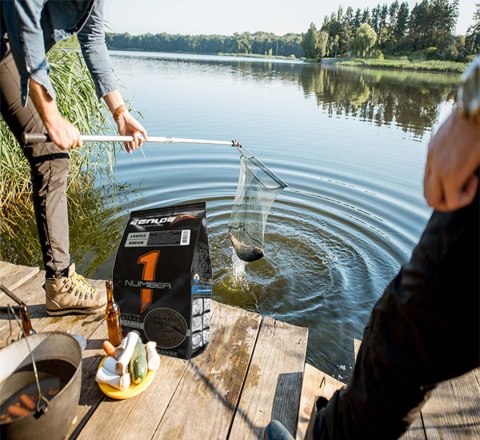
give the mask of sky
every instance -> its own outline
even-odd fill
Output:
[[[105,18],[111,32],[128,32],[132,34],[156,33],[185,34],[210,34],[231,35],[236,32],[254,32],[259,31],[272,32],[278,35],[307,32],[311,22],[320,27],[325,16],[337,11],[340,5],[345,11],[348,6],[364,9],[367,5],[370,9],[380,3],[392,4],[393,0],[244,0],[229,1],[225,0],[141,0],[134,2],[130,0],[110,0],[106,2]],[[457,34],[464,34],[473,21],[473,15],[476,0],[459,0],[459,16],[456,30]],[[411,10],[419,0],[407,0]]]

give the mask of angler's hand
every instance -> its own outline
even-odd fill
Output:
[[[54,143],[61,149],[65,150],[79,148],[82,146],[82,142],[81,135],[77,127],[76,127],[71,123],[60,115],[50,121],[46,121],[45,126],[51,140]]]
[[[129,136],[133,136],[134,141],[128,142],[124,142],[125,147],[126,151],[130,153],[135,149],[141,147],[144,141],[148,140],[147,135],[147,131],[128,111],[124,111],[117,119],[117,123],[118,131],[120,135]]]
[[[480,123],[465,119],[462,115],[454,111],[439,128],[431,140],[428,149],[428,154],[424,177],[424,193],[426,201],[430,206],[439,211],[452,211],[463,207],[471,203],[478,189],[479,180],[475,173],[476,169],[480,166]]]
[[[65,150],[82,147],[82,142],[81,135],[78,129],[61,115],[58,109],[56,101],[49,95],[44,87],[32,78],[30,81],[30,89],[29,94],[51,139],[60,149]]]

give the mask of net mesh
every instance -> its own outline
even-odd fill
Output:
[[[266,222],[272,206],[279,192],[287,186],[282,180],[251,154],[247,155],[244,154],[245,149],[239,147],[240,159],[240,169],[238,185],[228,227],[230,240],[238,257],[244,261],[254,261],[264,257],[264,238]]]

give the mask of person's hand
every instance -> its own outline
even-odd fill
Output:
[[[29,94],[40,117],[51,139],[60,149],[65,150],[82,147],[82,142],[81,135],[78,129],[61,115],[58,109],[56,102],[46,91],[44,87],[31,78]]]
[[[127,111],[122,112],[116,120],[117,124],[119,135],[129,136],[133,136],[134,140],[130,142],[124,142],[125,147],[126,151],[130,153],[135,149],[141,147],[144,141],[148,140],[147,137],[147,132],[143,126]]]
[[[54,119],[45,121],[45,127],[52,142],[56,144],[61,149],[65,150],[79,148],[82,146],[82,142],[81,135],[77,127],[58,114]]]
[[[424,195],[428,204],[436,210],[441,211],[452,211],[468,205],[474,198],[478,189],[479,180],[475,172],[480,165],[480,123],[466,119],[455,110],[439,128],[429,143],[427,160],[424,175]]]

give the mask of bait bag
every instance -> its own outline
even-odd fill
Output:
[[[212,274],[207,232],[206,207],[204,202],[138,211],[132,211],[116,256],[113,277],[114,297],[120,308],[122,328],[124,332],[138,329],[144,341],[156,341],[158,353],[185,359],[189,359],[207,345],[210,339],[211,283]]]

